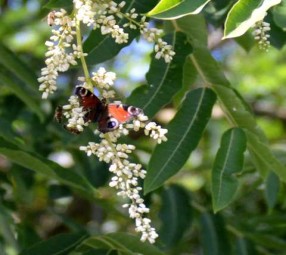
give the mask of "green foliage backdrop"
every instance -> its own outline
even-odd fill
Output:
[[[286,254],[285,202],[286,160],[285,132],[286,115],[285,90],[286,74],[285,53],[286,1],[254,0],[196,0],[126,1],[125,12],[135,9],[137,13],[146,15],[151,25],[164,30],[163,40],[173,47],[175,54],[171,62],[158,59],[152,43],[140,38],[140,31],[129,27],[124,29],[129,36],[126,43],[118,44],[110,34],[104,34],[100,28],[93,30],[82,26],[83,52],[88,54],[85,59],[90,73],[102,66],[107,70],[117,73],[116,98],[142,109],[147,116],[168,130],[167,136],[168,140],[157,145],[141,131],[120,138],[122,143],[131,144],[137,146],[129,160],[141,164],[147,171],[146,178],[137,185],[143,186],[142,195],[150,211],[148,216],[159,235],[154,244],[142,241],[134,229],[134,223],[122,205],[129,202],[116,196],[116,190],[108,185],[112,175],[109,170],[109,165],[93,155],[89,156],[78,148],[91,142],[99,143],[101,139],[94,130],[98,127],[93,123],[78,135],[70,133],[54,120],[56,106],[65,104],[78,83],[77,77],[82,75],[81,61],[57,78],[58,90],[47,99],[42,100],[37,79],[45,62],[45,42],[50,36],[52,28],[46,22],[47,13],[64,8],[70,16],[75,14],[72,0],[28,1],[0,1],[0,3],[0,169],[0,255],[40,255],[65,254],[79,255],[104,254],[186,254],[223,255]],[[253,26],[266,28],[266,37],[255,34]],[[129,17],[120,15],[116,18],[117,24],[122,25]],[[139,73],[133,74],[133,67],[138,67]],[[134,63],[128,64],[129,59],[138,59]],[[92,1],[101,5],[102,1]]]

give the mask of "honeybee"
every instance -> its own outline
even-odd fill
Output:
[[[59,105],[59,107],[58,105],[55,111],[54,118],[58,123],[62,124],[63,122],[63,107]],[[73,134],[79,134],[82,132],[75,128],[68,127],[67,124],[63,124],[63,127],[68,131]]]
[[[62,123],[63,119],[63,108],[62,106],[58,106],[56,109],[54,117],[55,119],[58,123]]]

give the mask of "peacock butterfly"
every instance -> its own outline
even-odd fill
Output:
[[[84,116],[84,122],[98,122],[98,129],[100,132],[105,133],[112,131],[118,128],[120,124],[124,123],[129,121],[143,112],[140,108],[123,104],[113,103],[107,104],[105,100],[100,100],[97,96],[87,89],[80,85],[75,88],[75,95],[77,95],[79,99],[80,104],[83,108],[86,113]],[[57,120],[61,114],[62,108],[60,106],[58,113],[57,110],[55,116]],[[66,129],[73,133],[80,133],[75,130]]]

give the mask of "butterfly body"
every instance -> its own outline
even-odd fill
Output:
[[[86,113],[84,117],[85,122],[97,122],[99,131],[103,133],[109,132],[114,130],[118,128],[120,124],[130,121],[133,118],[137,116],[142,113],[142,110],[133,106],[123,104],[119,104],[113,103],[107,104],[105,100],[100,100],[97,96],[87,89],[82,86],[77,86],[75,92],[79,99],[80,104],[83,108]]]

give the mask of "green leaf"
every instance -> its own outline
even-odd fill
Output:
[[[38,173],[45,175],[50,178],[54,178],[59,180],[59,181],[84,192],[90,196],[95,195],[95,191],[88,181],[78,174],[67,169],[65,169],[53,162],[43,158],[42,157],[31,152],[26,151],[15,145],[7,141],[0,137],[0,153],[4,155],[8,158],[13,162],[19,165],[24,167],[35,171]]]
[[[21,84],[17,84],[11,79],[9,77],[6,71],[6,74],[4,74],[4,70],[0,70],[0,79],[4,85],[6,85],[8,89],[12,92],[30,108],[39,118],[42,122],[44,120],[44,116],[42,111],[40,107],[39,100],[35,100],[30,91],[27,91]]]
[[[286,248],[286,243],[284,238],[280,238],[272,234],[271,235],[258,233],[253,231],[243,234],[250,239],[257,244],[271,249],[280,250],[278,249],[285,250]]]
[[[30,69],[28,64],[23,61],[14,53],[8,48],[4,45],[0,43],[0,54],[1,58],[0,59],[0,63],[4,66],[17,77],[34,90],[37,89],[39,85],[37,81],[37,77],[35,73],[32,69]]]
[[[11,214],[11,210],[6,208],[3,206],[3,202],[1,202],[0,207],[0,214],[1,234],[1,239],[7,243],[10,246],[14,248],[13,250],[15,251],[19,249],[19,245],[15,237],[15,233],[13,227],[14,220]]]
[[[127,103],[131,105],[135,105],[143,109],[145,114],[151,118],[165,105],[171,101],[174,94],[182,88],[183,76],[183,68],[185,61],[186,57],[191,51],[191,46],[187,43],[186,36],[182,33],[178,32],[165,37],[163,39],[173,46],[176,53],[171,63],[165,63],[163,59],[158,60],[154,58],[154,54],[153,52],[152,60],[149,71],[146,76],[149,86],[142,86],[134,90],[130,97],[127,99]]]
[[[51,0],[42,7],[50,9],[63,8],[67,8],[73,6],[73,4],[72,0]]]
[[[189,157],[191,152],[195,149],[198,144],[211,115],[212,108],[216,100],[216,97],[212,90],[205,88],[200,88],[192,91],[188,94],[177,114],[167,127],[168,131],[167,137],[168,141],[157,146],[154,151],[150,160],[146,177],[144,184],[144,192],[145,194],[159,187],[170,177],[177,173],[181,168]]]
[[[194,50],[192,55],[190,55],[190,59],[201,79],[206,85],[211,87],[216,93],[222,108],[228,119],[231,124],[238,127],[243,128],[250,132],[251,136],[251,140],[248,136],[248,148],[250,152],[251,158],[260,173],[264,177],[266,177],[268,171],[273,170],[278,176],[284,180],[286,171],[284,166],[276,159],[270,149],[266,138],[264,134],[258,126],[247,105],[237,91],[232,88],[231,87],[229,82],[224,75],[219,65],[212,56],[207,48],[193,40],[194,44],[193,43]],[[178,22],[176,25],[181,30],[185,31],[187,29]],[[270,157],[271,165],[266,159],[266,155]]]
[[[136,254],[151,255],[149,254],[156,255],[163,255],[163,253],[154,246],[146,242],[142,242],[139,238],[128,234],[122,233],[114,233],[100,236],[94,236],[87,239],[79,246],[78,245],[77,251],[82,252],[87,252],[92,249],[98,249],[98,248],[118,251],[119,254],[125,254],[132,255]]]
[[[277,198],[279,191],[280,184],[279,179],[275,173],[271,172],[270,172],[266,180],[265,196],[267,204],[267,205],[270,210],[273,209],[277,201]]]
[[[201,241],[203,249],[203,254],[206,255],[227,255],[232,254],[231,251],[231,247],[229,241],[229,235],[226,231],[226,229],[223,217],[219,215],[220,214],[215,215],[208,213],[203,213],[201,216],[201,221],[200,219],[201,227],[201,237],[202,241]]]
[[[234,4],[232,8],[229,12],[226,19],[225,24],[224,36],[223,39],[237,37],[242,35],[257,22],[263,20],[266,14],[268,9],[280,3],[282,0],[240,0],[235,4]]]
[[[268,144],[264,142],[261,142],[261,141],[257,135],[247,130],[245,130],[246,136],[247,134],[248,145],[248,149],[252,155],[252,159],[254,159],[254,163],[263,176],[266,177],[267,174],[270,170],[276,173],[282,181],[286,182],[286,167],[279,161],[277,159],[273,154],[270,149]]]
[[[286,29],[286,6],[284,2],[284,5],[280,6],[276,6],[274,7],[272,12],[273,16],[273,21],[274,19],[275,24],[284,30]]]
[[[194,15],[200,13],[204,7],[210,0],[171,0],[173,1],[167,0],[161,0],[152,10],[147,13],[148,16],[159,19],[177,19],[184,16],[192,14]]]
[[[236,245],[235,250],[236,248],[236,253],[234,254],[241,255],[256,255],[257,253],[252,244],[250,241],[243,238],[238,238],[236,241]]]
[[[203,254],[206,255],[219,255],[219,248],[218,239],[214,224],[212,218],[208,213],[204,213],[201,217],[201,234],[202,240]]]
[[[191,223],[192,215],[192,210],[190,202],[190,197],[187,191],[181,187],[176,185],[173,185],[164,190],[162,194],[162,206],[159,215],[162,222],[162,226],[159,232],[160,239],[164,242],[168,249],[178,243],[189,228]]]
[[[6,140],[13,144],[18,146],[22,146],[24,143],[17,135],[12,128],[12,123],[7,121],[4,119],[0,119],[0,137],[4,137],[5,139]]]
[[[62,255],[69,254],[69,252],[73,250],[81,241],[85,239],[87,235],[82,233],[71,233],[67,234],[60,234],[49,239],[41,242],[37,243],[31,247],[26,249],[22,251],[19,255],[37,255],[41,254],[42,255]]]
[[[180,31],[184,32],[191,41],[190,43],[193,45],[199,45],[202,47],[207,47],[208,45],[208,34],[206,21],[203,15],[201,14],[197,14],[199,15],[194,15],[186,16],[182,18],[170,22],[171,24],[175,24],[175,27],[178,26]]]
[[[129,35],[128,41],[127,43],[123,43],[121,44],[115,43],[115,39],[108,35],[102,35],[100,30],[96,29],[91,32],[89,36],[84,43],[83,47],[83,51],[89,54],[86,58],[88,65],[95,65],[103,62],[107,60],[111,59],[117,55],[121,49],[127,46],[131,43],[134,38],[140,34],[138,30],[131,29],[126,29],[126,33],[127,31]]]
[[[223,136],[221,141],[221,145],[216,156],[216,157],[212,172],[212,186],[213,208],[214,212],[217,212],[222,209],[226,207],[233,199],[237,190],[239,184],[237,178],[236,180],[235,174],[241,171],[243,166],[244,152],[246,148],[246,137],[242,129],[234,128],[227,131]]]
[[[252,49],[255,44],[255,40],[251,32],[247,31],[246,33],[239,37],[236,37],[235,40],[244,50],[248,52]]]
[[[115,39],[110,36],[110,34],[102,35],[100,29],[93,30],[85,41],[83,47],[84,52],[88,53],[88,56],[86,58],[88,65],[94,65],[105,61],[111,59],[117,55],[121,49],[127,46],[131,43],[134,38],[140,35],[140,31],[137,29],[124,28],[124,30],[128,35],[128,42],[120,44],[115,43]],[[148,1],[144,1],[143,5],[141,0],[134,0],[126,3],[123,9],[125,13],[125,11],[129,11],[135,7],[137,13],[144,13],[153,8],[155,2],[150,0]],[[124,17],[117,19],[117,23],[121,28],[125,23],[129,23]],[[140,18],[139,16],[137,20],[139,22]]]

